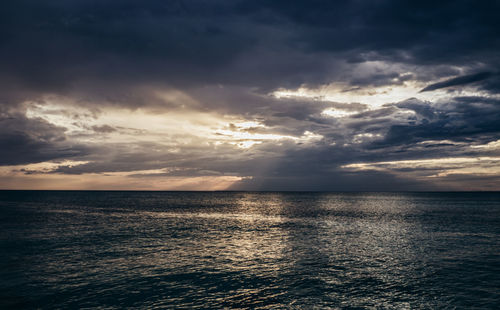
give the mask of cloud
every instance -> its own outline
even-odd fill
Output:
[[[482,72],[480,73],[472,74],[449,79],[445,81],[432,84],[426,87],[419,92],[431,91],[443,88],[454,86],[464,85],[480,81],[482,81],[491,77],[494,75],[492,72]]]
[[[135,107],[154,102],[140,89],[169,88],[186,90],[210,85],[229,85],[269,89],[298,87],[303,84],[313,86],[340,80],[349,81],[354,85],[400,84],[413,77],[402,71],[372,72],[368,75],[352,76],[354,67],[375,61],[416,65],[447,65],[451,67],[479,67],[497,66],[500,60],[494,52],[500,45],[495,29],[497,2],[486,2],[479,5],[464,1],[441,1],[437,3],[413,4],[388,1],[369,3],[343,1],[334,3],[299,1],[291,5],[281,1],[175,1],[167,3],[156,0],[143,1],[139,4],[133,1],[105,2],[76,0],[70,3],[21,1],[0,4],[3,46],[0,52],[0,61],[3,68],[0,79],[5,88],[4,97],[17,100],[45,93],[55,93],[85,98],[88,102],[121,104]],[[460,31],[452,31],[453,25],[460,25]],[[350,62],[354,56],[360,60],[356,63]]]
[[[109,133],[117,131],[117,129],[111,126],[107,125],[96,125],[92,126],[92,128],[95,132],[104,133]]]
[[[368,171],[389,172],[396,177],[400,177],[404,176],[409,177],[413,180],[425,180],[432,179],[435,186],[442,186],[454,187],[464,190],[498,190],[498,185],[490,182],[493,180],[500,180],[500,168],[499,170],[500,157],[487,157],[475,156],[473,157],[445,157],[425,159],[392,161],[365,163],[356,163],[343,166],[343,168],[353,171]],[[486,184],[477,181],[482,179],[487,180]],[[469,180],[468,184],[463,184],[463,180]]]
[[[87,154],[89,150],[83,146],[66,140],[65,132],[65,128],[59,127],[49,123],[41,119],[30,119],[20,112],[9,112],[5,111],[0,114],[0,165],[14,165],[40,162],[66,158],[70,158]]]
[[[319,190],[380,189],[429,189],[439,185],[433,179],[416,177],[393,168],[382,171],[347,171],[341,167],[351,164],[404,160],[426,160],[437,154],[448,157],[497,156],[495,147],[480,147],[498,140],[500,112],[498,80],[500,40],[496,13],[500,8],[498,2],[446,1],[422,1],[411,3],[399,1],[246,1],[157,0],[135,1],[28,1],[0,2],[0,113],[0,165],[16,165],[14,174],[30,163],[58,164],[49,170],[31,170],[23,177],[48,178],[63,185],[62,178],[96,180],[96,176],[112,175],[113,180],[128,180],[124,184],[146,188],[148,180],[175,179],[179,188],[210,180],[213,187],[226,186],[235,189],[315,189]],[[457,182],[441,182],[439,188],[458,188],[466,178],[457,176]],[[446,87],[468,85],[452,92]],[[64,164],[66,159],[80,164]],[[480,176],[475,176],[475,184],[480,184]]]

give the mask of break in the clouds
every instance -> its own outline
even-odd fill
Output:
[[[498,190],[500,182],[500,44],[499,1],[182,1],[21,1],[0,3],[0,188],[88,189],[307,190]]]

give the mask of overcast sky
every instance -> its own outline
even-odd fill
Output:
[[[0,2],[0,189],[270,190],[500,190],[500,1],[281,1],[275,0],[187,1],[20,0]]]

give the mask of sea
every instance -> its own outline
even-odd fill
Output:
[[[147,192],[123,191],[0,191],[0,309],[333,309],[500,309],[500,192],[411,193],[391,192]]]

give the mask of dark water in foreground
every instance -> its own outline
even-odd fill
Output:
[[[77,308],[92,307],[115,308],[275,308],[307,309],[316,308],[458,308],[497,309],[500,305],[500,193],[273,193],[99,192],[0,192],[0,308]]]

